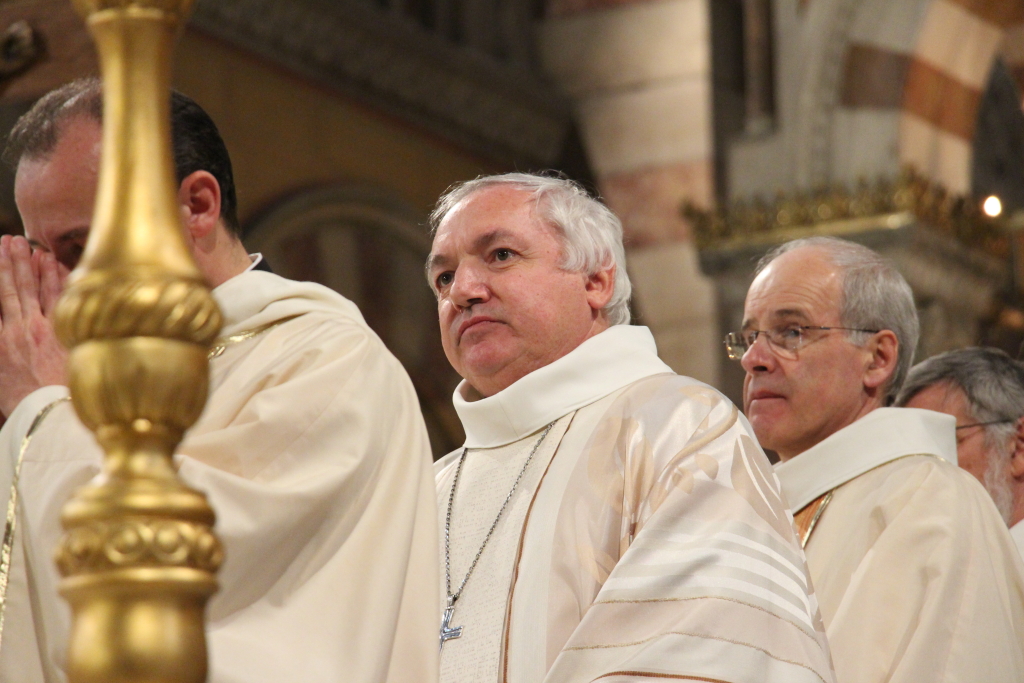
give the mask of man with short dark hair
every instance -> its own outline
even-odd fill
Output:
[[[782,460],[775,468],[795,518],[822,611],[839,683],[947,683],[1024,680],[1024,576],[1007,531],[987,495],[975,480],[957,467],[953,419],[931,411],[889,407],[910,367],[918,335],[918,320],[911,288],[891,264],[867,247],[836,238],[812,237],[784,244],[763,258],[745,299],[743,328],[725,339],[730,357],[740,361],[745,371],[744,409],[761,445],[777,452]]]
[[[998,349],[973,347],[951,351],[932,357],[913,368],[896,400],[896,405],[933,410],[949,414],[956,418],[958,465],[974,475],[988,491],[1007,525],[1020,551],[1024,555],[1024,366]]]
[[[735,406],[713,388],[676,374],[658,358],[650,330],[630,324],[630,287],[619,219],[570,180],[511,173],[459,184],[443,197],[433,215],[434,236],[427,274],[436,295],[445,356],[464,379],[452,397],[467,434],[465,446],[437,463],[437,493],[444,540],[442,595],[447,604],[440,623],[441,679],[444,683],[581,683],[665,679],[735,683],[827,683],[834,678],[807,570],[770,465]]]
[[[259,255],[250,257],[239,240],[230,161],[213,121],[192,100],[175,93],[172,106],[175,159],[180,183],[178,195],[187,242],[224,315],[223,336],[211,351],[210,392],[204,413],[182,442],[175,460],[184,481],[209,495],[226,555],[218,592],[207,606],[211,683],[303,681],[431,681],[436,674],[437,549],[428,442],[414,391],[404,370],[365,323],[354,304],[318,284],[291,282],[262,270]],[[50,556],[60,536],[59,510],[73,490],[98,472],[102,453],[67,403],[63,355],[47,317],[60,290],[60,272],[76,265],[92,221],[101,135],[100,82],[78,81],[45,96],[16,126],[7,158],[16,165],[16,197],[28,238],[0,239],[0,411],[9,419],[0,432],[0,504],[17,485],[16,515],[8,521],[0,583],[5,586],[0,680],[24,683],[63,681],[70,612],[57,593],[58,578]]]

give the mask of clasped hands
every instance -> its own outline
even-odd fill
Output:
[[[33,251],[25,237],[4,235],[0,239],[0,411],[5,419],[25,397],[41,387],[67,384],[66,366],[68,354],[56,336],[52,321],[53,311],[62,290],[67,271],[49,252],[42,250]]]

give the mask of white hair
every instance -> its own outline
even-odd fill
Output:
[[[1024,366],[998,349],[973,347],[946,352],[928,359],[912,369],[896,400],[896,405],[905,406],[918,394],[931,386],[944,385],[963,392],[972,420],[981,423],[994,423],[985,425],[985,447],[988,465],[983,482],[1007,524],[1012,517],[1013,495],[1007,475],[1018,420],[1024,416]]]
[[[830,261],[842,271],[842,292],[840,304],[840,322],[845,327],[864,330],[891,330],[898,340],[898,354],[895,370],[884,388],[883,405],[890,404],[902,385],[912,364],[920,333],[919,321],[912,290],[904,278],[887,259],[865,246],[837,238],[818,236],[794,240],[777,247],[761,259],[755,272],[759,273],[782,254],[804,247],[818,248],[825,252]],[[865,343],[871,333],[849,332],[851,342],[860,345]]]
[[[591,276],[611,266],[615,266],[613,295],[603,311],[610,325],[629,324],[631,285],[627,271],[621,221],[602,203],[593,197],[577,183],[565,178],[523,173],[509,173],[500,175],[484,176],[452,186],[439,200],[430,217],[431,234],[435,232],[447,214],[458,204],[474,193],[495,186],[507,186],[530,193],[537,214],[556,230],[562,244],[562,269],[571,272],[581,272]]]

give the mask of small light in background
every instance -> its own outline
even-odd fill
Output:
[[[994,218],[999,216],[1002,214],[1003,208],[1001,200],[997,196],[993,195],[985,199],[982,206],[983,212],[988,216]]]

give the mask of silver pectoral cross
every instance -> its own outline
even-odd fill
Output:
[[[454,610],[454,598],[449,595],[447,606],[445,610],[440,629],[440,638],[439,653],[447,640],[459,638],[462,634],[463,626],[454,627],[450,627],[450,623]]]

